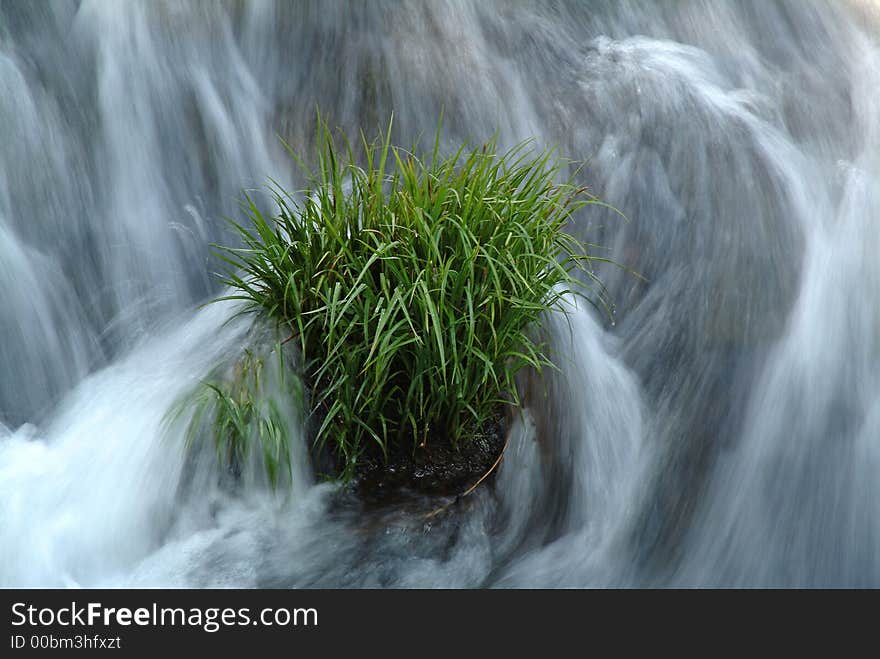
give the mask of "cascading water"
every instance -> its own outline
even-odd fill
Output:
[[[0,1],[0,585],[300,586],[640,586],[685,585],[880,586],[880,207],[880,5],[872,0],[749,0],[701,2],[273,2]],[[398,144],[432,131],[443,107],[445,146],[498,133],[502,145],[533,137],[589,164],[578,177],[624,214],[587,208],[570,231],[624,265],[599,272],[617,306],[613,322],[581,304],[547,324],[561,370],[528,394],[528,412],[515,426],[494,489],[480,488],[452,514],[433,518],[339,507],[333,487],[297,473],[292,491],[272,494],[256,481],[234,492],[219,487],[212,457],[183,461],[183,440],[164,423],[176,398],[246,340],[243,322],[227,324],[229,306],[196,307],[217,292],[208,244],[231,241],[221,217],[234,213],[240,189],[294,176],[276,134],[305,150],[313,134],[315,106],[348,131],[381,125],[394,112]]]

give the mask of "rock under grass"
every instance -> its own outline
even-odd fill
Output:
[[[455,448],[445,437],[437,437],[412,451],[398,446],[388,457],[387,463],[381,454],[374,451],[368,452],[363,456],[352,483],[353,490],[366,502],[377,504],[392,502],[410,494],[437,495],[447,497],[461,496],[478,484],[482,485],[491,482],[505,447],[508,423],[504,412],[500,410],[483,428],[469,436]]]

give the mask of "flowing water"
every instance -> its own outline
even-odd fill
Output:
[[[880,586],[880,93],[880,4],[870,0],[407,2],[126,2],[114,0],[0,1],[0,584],[10,586]],[[531,137],[587,164],[577,177],[628,218],[604,209],[586,209],[570,230],[631,270],[609,266],[600,272],[616,305],[613,321],[583,304],[547,324],[561,367],[542,390],[529,393],[528,413],[514,425],[495,488],[482,488],[447,514],[427,517],[405,511],[367,512],[340,503],[333,487],[297,472],[292,490],[274,495],[258,480],[236,489],[221,486],[213,459],[183,460],[183,440],[163,422],[177,397],[247,341],[245,321],[227,323],[229,305],[198,306],[218,292],[208,243],[232,241],[222,217],[234,213],[240,189],[264,185],[268,176],[297,183],[277,136],[308,149],[317,107],[346,130],[383,125],[393,110],[397,143],[431,132],[444,109],[443,144],[477,143],[497,131],[503,145]]]

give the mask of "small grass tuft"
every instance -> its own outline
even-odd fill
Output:
[[[235,360],[217,366],[200,385],[174,405],[166,419],[168,425],[177,425],[183,417],[187,419],[185,435],[186,446],[190,450],[206,438],[210,438],[219,460],[237,480],[256,455],[272,488],[283,482],[293,482],[290,436],[296,433],[304,398],[301,380],[288,374],[292,366],[283,359],[280,344],[276,342],[268,354],[262,354],[246,348]]]

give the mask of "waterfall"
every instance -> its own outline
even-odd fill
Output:
[[[872,0],[560,1],[278,1],[226,2],[81,0],[0,0],[0,549],[0,586],[526,586],[880,586],[880,96],[880,4]],[[613,316],[576,301],[544,324],[560,370],[527,385],[526,412],[514,421],[498,478],[443,515],[428,517],[404,508],[366,513],[302,471],[284,494],[250,481],[234,492],[219,486],[219,469],[210,455],[186,456],[181,430],[165,423],[176,400],[246,342],[247,326],[230,304],[201,305],[221,293],[210,245],[236,240],[223,217],[236,216],[241,190],[262,187],[270,177],[295,187],[302,183],[280,140],[307,154],[313,145],[316,109],[350,134],[375,131],[394,115],[394,142],[405,145],[433,132],[443,111],[442,148],[497,137],[502,147],[530,138],[586,165],[576,177],[612,208],[586,207],[568,229],[612,262],[597,272],[615,305]]]

